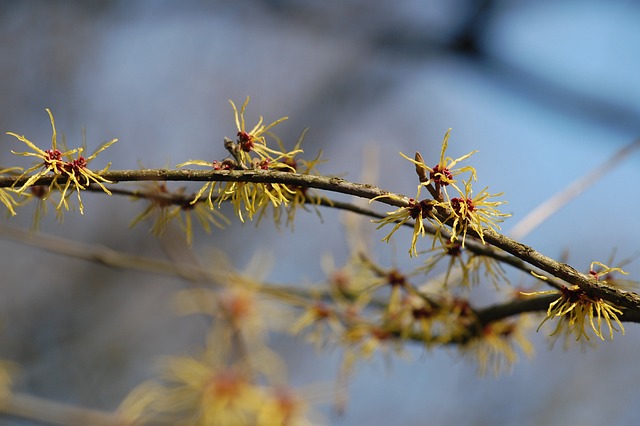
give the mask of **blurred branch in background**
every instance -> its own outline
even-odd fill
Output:
[[[634,142],[625,146],[608,159],[605,162],[582,177],[573,182],[564,189],[539,205],[523,218],[510,230],[509,235],[516,240],[520,240],[562,207],[568,204],[576,197],[593,185],[598,180],[604,178],[622,161],[626,158],[636,149],[640,146],[640,139]]]

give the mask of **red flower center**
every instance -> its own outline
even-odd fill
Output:
[[[472,199],[466,198],[452,198],[451,201],[451,205],[454,211],[459,214],[461,213],[462,207],[465,203],[467,212],[471,212],[475,211],[475,206]]]
[[[453,179],[453,176],[449,169],[445,167],[441,168],[439,164],[434,166],[429,176],[432,181],[443,186],[449,185],[449,181]],[[442,179],[444,176],[445,180]]]
[[[253,148],[254,146],[253,139],[254,139],[253,135],[247,133],[243,131],[241,131],[237,133],[238,141],[242,150],[246,152],[250,152]]]

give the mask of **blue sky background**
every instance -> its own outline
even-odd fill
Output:
[[[193,158],[212,159],[225,157],[221,138],[235,133],[228,98],[240,102],[250,94],[249,123],[260,113],[268,121],[287,115],[277,134],[291,143],[309,126],[304,148],[313,155],[322,148],[328,161],[320,171],[357,181],[373,173],[379,186],[411,196],[415,192],[415,173],[397,153],[420,150],[425,158],[436,159],[444,132],[451,127],[450,154],[454,157],[479,149],[473,159],[481,185],[504,194],[513,217],[503,225],[505,232],[534,207],[640,136],[640,6],[628,1],[304,1],[145,1],[101,2],[2,2],[0,9],[0,128],[46,143],[51,135],[45,108],[52,108],[59,129],[74,146],[85,126],[89,148],[117,136],[120,141],[103,154],[116,169],[171,166]],[[24,369],[18,389],[50,398],[103,409],[113,409],[128,389],[150,375],[153,355],[179,353],[202,337],[190,321],[176,320],[168,308],[168,297],[183,284],[175,280],[112,270],[56,256],[3,239],[1,310],[4,324],[0,354],[19,361]],[[394,360],[390,371],[380,359],[361,366],[351,385],[349,410],[341,418],[326,410],[327,420],[336,425],[449,425],[630,424],[637,418],[640,374],[636,366],[640,332],[630,323],[626,335],[588,351],[547,349],[543,333],[535,334],[536,358],[516,364],[512,376],[482,377],[452,349],[423,354],[419,348],[409,348],[413,361]],[[620,259],[638,254],[639,154],[635,153],[522,241],[554,258],[567,251],[570,264],[585,271],[592,260],[607,261],[615,246]],[[241,266],[257,251],[271,251],[278,257],[270,281],[309,283],[323,279],[320,258],[330,252],[339,261],[347,254],[340,214],[324,210],[322,224],[314,214],[299,215],[295,233],[250,224],[195,238],[194,249],[203,254],[208,246],[222,248]],[[163,256],[162,249],[143,227],[127,229],[143,204],[86,195],[86,216],[70,213],[63,226],[47,220],[42,227],[47,232],[128,251]],[[290,364],[292,383],[301,384],[334,378],[339,361],[336,353],[319,356],[286,338],[276,341]],[[404,256],[409,234],[399,232],[392,245],[375,246],[376,255],[390,265],[413,266]],[[0,162],[10,164],[15,141],[5,135]],[[27,228],[31,219],[23,214],[9,223]],[[637,279],[640,269],[636,261],[626,268]],[[529,278],[514,275],[514,285],[526,285]]]

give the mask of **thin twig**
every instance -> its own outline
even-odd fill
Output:
[[[7,416],[12,416],[35,421],[50,425],[67,426],[89,425],[94,426],[124,426],[126,423],[120,419],[114,414],[106,412],[69,405],[38,397],[21,393],[14,393],[9,396],[0,400],[0,413]]]
[[[603,163],[585,175],[578,179],[544,202],[540,204],[523,218],[509,231],[509,235],[514,239],[520,240],[565,205],[595,183],[599,179],[607,174],[625,158],[630,155],[632,151],[640,146],[640,138],[632,143],[623,147]]]

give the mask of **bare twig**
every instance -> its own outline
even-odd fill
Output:
[[[623,147],[612,156],[599,166],[580,178],[573,182],[565,188],[542,203],[524,217],[510,230],[509,235],[514,239],[520,240],[562,207],[568,203],[609,172],[614,168],[635,149],[640,147],[640,138],[634,142]]]
[[[87,425],[98,426],[124,426],[126,423],[119,419],[117,415],[111,413],[69,405],[42,398],[20,393],[14,393],[9,396],[0,400],[0,414],[8,416],[12,416],[35,421],[50,425],[69,426]]]

